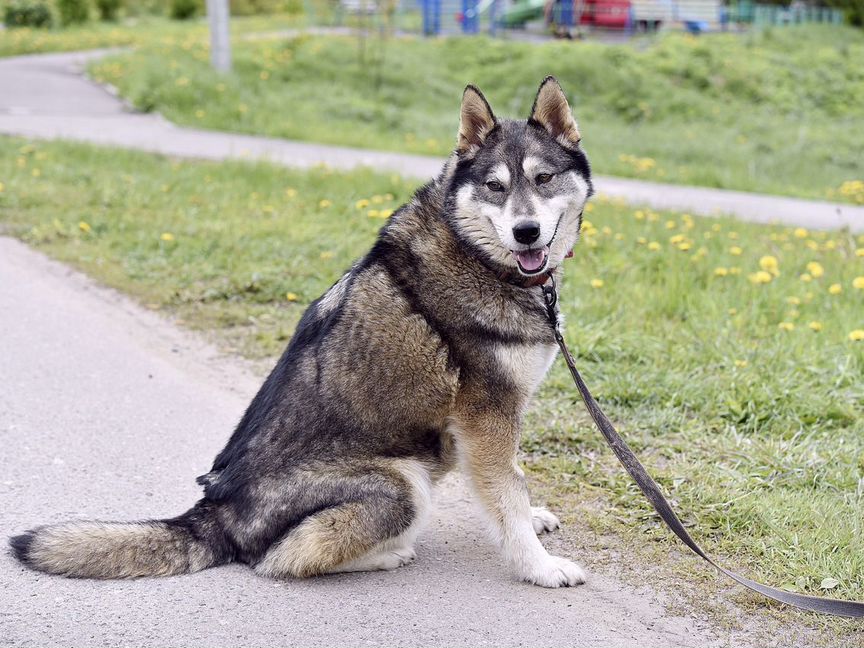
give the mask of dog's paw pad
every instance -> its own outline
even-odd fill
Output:
[[[544,507],[532,507],[532,522],[535,533],[539,535],[545,532],[552,532],[560,527],[560,522],[557,516],[550,512]]]

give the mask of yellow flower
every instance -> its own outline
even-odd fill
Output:
[[[33,168],[31,171],[31,175],[34,177],[39,177],[41,174],[41,170],[38,168]]]
[[[169,242],[174,241],[175,238],[173,234],[169,232],[163,232],[160,237],[161,241]]]
[[[656,251],[660,250],[661,247],[659,243],[655,241],[651,241],[648,245],[648,249],[652,251]]]
[[[319,201],[319,208],[323,209],[328,208],[332,205],[332,202],[328,199],[323,199]]]
[[[794,306],[800,305],[801,301],[797,296],[790,296],[786,298],[786,302],[791,305],[796,305]]]
[[[729,253],[734,256],[739,256],[742,254],[743,250],[738,246],[733,246],[729,248]]]
[[[298,295],[295,293],[291,292],[287,292],[286,295],[286,300],[290,302],[296,302],[298,299]]]
[[[728,269],[724,267],[717,267],[714,271],[714,275],[720,277],[724,277],[728,275]]]
[[[864,248],[859,248],[855,250],[855,255],[858,257],[864,257]],[[0,184],[0,192],[2,192],[3,188],[3,186],[1,182]]]
[[[813,279],[811,275],[807,273],[804,273],[799,276],[800,280],[804,282],[809,282]]]
[[[737,240],[739,237],[738,233],[734,231],[730,231],[728,234],[728,238],[732,240]]]
[[[734,266],[729,268],[729,274],[734,275],[738,275],[741,273],[741,269],[738,267],[734,267]]]
[[[809,233],[807,229],[800,227],[794,230],[793,234],[796,238],[803,239],[808,237]]]
[[[645,218],[645,214],[642,210],[638,210],[634,212],[634,218],[638,220],[642,220]]]
[[[821,278],[824,274],[824,267],[819,263],[814,261],[807,263],[806,267],[811,276],[815,278]]]
[[[605,282],[601,279],[597,279],[595,278],[590,281],[591,288],[592,287],[596,289],[603,287],[604,283]]]
[[[678,245],[684,241],[686,237],[682,234],[678,234],[673,236],[669,239],[670,244],[674,245]]]
[[[293,188],[286,188],[285,193],[286,197],[291,198],[293,198],[297,196],[297,190]]]
[[[384,202],[384,197],[380,195],[376,195],[372,196],[371,201],[372,203],[379,204]]]
[[[395,197],[394,196],[392,193],[388,193],[384,195],[385,200],[389,201],[393,201]]]
[[[749,275],[748,278],[751,283],[758,284],[765,284],[771,282],[773,278],[771,274],[765,271],[759,271]]]
[[[848,338],[852,341],[860,341],[864,340],[864,329],[857,329],[849,332]]]
[[[78,225],[80,230],[86,233],[88,233],[91,231],[91,227],[87,222],[83,221],[80,221]]]
[[[821,322],[817,321],[811,321],[808,325],[809,328],[815,332],[819,332],[822,330],[823,326]]]
[[[359,210],[366,209],[369,205],[369,200],[367,199],[359,199],[355,204],[355,208]]]
[[[594,227],[592,222],[591,221],[587,219],[583,219],[581,226],[582,230],[589,230],[593,228]]]
[[[678,249],[681,251],[685,251],[685,252],[691,249],[691,243],[684,241],[678,245]]]
[[[817,241],[813,240],[807,240],[806,243],[807,248],[816,251],[819,249],[819,245]]]
[[[668,220],[670,221],[666,221],[665,225],[666,229],[670,229],[670,230],[675,228],[677,224],[674,220]]]
[[[195,111],[195,115],[197,119],[202,119],[205,115],[206,114],[204,110],[199,109]]]
[[[637,244],[641,245],[645,245],[647,243],[647,239],[645,237],[641,236],[638,236],[636,240]]]
[[[767,255],[760,258],[759,263],[760,268],[764,271],[768,272],[776,277],[779,276],[778,261],[774,256]]]
[[[735,364],[736,367],[743,368],[748,366],[748,361],[746,360],[735,360],[734,364]]]
[[[324,251],[320,253],[320,259],[325,260],[333,258],[334,254],[332,251]]]
[[[4,184],[1,181],[0,184],[0,193],[4,193],[3,192],[5,188]]]
[[[395,211],[392,209],[384,209],[379,211],[379,217],[383,219],[389,218],[393,213]]]
[[[790,322],[782,322],[778,324],[778,326],[781,330],[790,331],[794,330],[795,326],[795,324]]]
[[[737,310],[736,308],[729,308],[727,312],[728,314],[728,315],[732,316],[736,315],[738,311]]]
[[[828,290],[829,294],[835,295],[840,294],[842,291],[842,285],[838,283],[835,283],[830,286]]]
[[[379,216],[379,210],[375,209],[372,209],[367,211],[367,216],[370,218],[378,218]]]
[[[604,235],[608,236],[612,234],[612,229],[608,226],[604,226],[601,231]]]
[[[864,276],[859,276],[854,278],[852,284],[854,289],[864,290]]]

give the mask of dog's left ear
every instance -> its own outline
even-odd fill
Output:
[[[581,136],[565,95],[556,79],[552,76],[548,76],[542,82],[537,93],[529,120],[541,125],[562,145],[569,148],[576,148],[581,140]]]

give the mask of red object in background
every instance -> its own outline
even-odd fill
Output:
[[[586,0],[585,8],[579,23],[609,29],[623,29],[627,28],[631,5],[630,0]]]

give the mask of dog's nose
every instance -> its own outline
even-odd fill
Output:
[[[517,242],[524,244],[530,244],[534,242],[539,238],[540,232],[540,227],[538,222],[534,221],[524,221],[513,227],[513,235]]]

